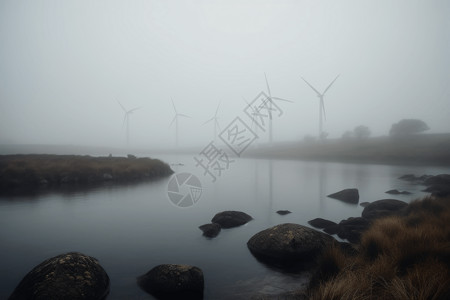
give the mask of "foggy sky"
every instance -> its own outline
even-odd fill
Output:
[[[331,138],[338,138],[358,125],[367,125],[375,136],[388,134],[391,124],[405,118],[418,118],[424,120],[434,132],[450,132],[450,0],[412,0],[274,1],[194,1],[74,1],[47,0],[36,1],[0,0],[0,143],[38,143],[124,146],[126,133],[119,101],[128,109],[142,107],[130,116],[130,142],[132,146],[169,147],[175,145],[175,127],[168,127],[174,115],[170,100],[172,96],[179,112],[192,117],[180,119],[180,146],[207,145],[213,138],[213,125],[203,123],[212,117],[220,100],[219,121],[222,129],[237,116],[244,116],[245,100],[250,101],[261,91],[266,91],[264,72],[267,76],[273,96],[289,99],[295,103],[278,102],[284,114],[273,121],[274,141],[302,140],[305,135],[318,135],[318,97],[302,80],[301,75],[321,92],[338,74],[342,74],[325,95],[326,121],[323,126]],[[267,141],[268,134],[261,134],[261,142]]]

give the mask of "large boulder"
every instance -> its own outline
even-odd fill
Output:
[[[362,212],[362,217],[368,219],[374,219],[387,216],[394,215],[403,215],[405,212],[408,204],[402,201],[393,199],[384,199],[378,200],[373,202],[366,206]]]
[[[204,281],[203,273],[200,268],[188,265],[164,264],[155,267],[144,275],[138,277],[138,284],[142,289],[160,299],[203,299]]]
[[[220,232],[221,231],[221,227],[219,224],[215,223],[209,223],[211,224],[206,224],[199,226],[199,229],[203,231],[203,235],[207,237],[212,238],[216,237]]]
[[[328,197],[340,200],[347,203],[356,204],[359,202],[359,194],[358,189],[353,188],[351,189],[345,189],[335,193],[331,194],[326,197]]]
[[[99,299],[105,299],[109,293],[109,287],[110,281],[108,275],[95,258],[76,252],[69,252],[71,253],[62,254],[46,260],[34,268],[22,279],[9,298],[11,300],[22,300],[26,299],[41,300],[52,300],[69,299],[73,300],[84,299],[94,300]]]
[[[243,212],[237,211],[222,211],[224,212],[217,213],[210,222],[219,224],[222,228],[230,228],[240,226],[244,224],[245,224],[253,219],[251,216]]]
[[[424,190],[422,191],[429,192],[430,192],[432,196],[439,197],[446,197],[450,196],[450,185],[440,184],[434,184],[429,186]]]
[[[255,257],[267,263],[286,264],[301,262],[307,262],[321,253],[324,248],[335,241],[331,236],[302,225],[289,223],[285,223],[269,228],[258,233],[251,237],[247,244],[248,248]]]

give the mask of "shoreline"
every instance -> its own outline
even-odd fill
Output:
[[[376,164],[399,165],[406,164],[440,166],[450,166],[450,134],[425,134],[423,135],[406,136],[397,138],[387,137],[380,137],[364,139],[354,139],[346,140],[342,139],[308,142],[295,142],[271,145],[262,145],[259,147],[250,149],[245,153],[245,157],[250,158],[280,159],[348,163],[361,163]]]

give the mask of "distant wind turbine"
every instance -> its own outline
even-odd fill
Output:
[[[216,139],[217,133],[217,129],[218,127],[220,131],[220,126],[218,122],[218,113],[221,102],[220,104],[220,101],[216,109],[214,116],[202,124],[204,125],[210,122],[214,122],[214,142]]]
[[[186,116],[188,115],[178,113],[173,100],[171,97],[171,100],[175,114],[173,119],[171,123],[170,124],[171,127],[175,121],[175,126],[176,134],[175,139],[176,137],[175,143],[176,141],[176,148],[178,148],[178,119],[179,117],[183,117],[190,118],[190,116]]]
[[[129,134],[130,118],[130,114],[131,114],[136,110],[140,108],[141,107],[137,107],[129,110],[126,110],[124,106],[118,101],[118,102],[120,106],[124,112],[123,127],[126,123],[126,138],[127,148],[129,145]]]
[[[272,96],[271,92],[267,78],[266,73],[265,74],[264,72],[267,89],[269,96],[269,109],[271,114],[272,108],[272,101],[275,100],[281,101],[290,102],[292,103],[293,101],[281,98],[275,97]],[[269,121],[269,142],[272,143],[273,138],[272,129],[272,125],[273,119]]]
[[[328,86],[325,90],[321,93],[302,77],[301,77],[309,87],[315,91],[320,101],[319,104],[319,139],[321,139],[323,134],[323,119],[327,120],[326,119],[326,116],[324,102],[324,98],[325,94],[332,85],[337,79],[340,75],[340,74],[336,76],[336,77]]]

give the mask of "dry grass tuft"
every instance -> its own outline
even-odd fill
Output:
[[[346,256],[336,248],[331,248],[322,259],[326,265],[318,267],[326,276],[320,277],[321,273],[316,273],[317,277],[310,287],[310,299],[441,299],[450,299],[450,199],[436,199],[429,197],[422,200],[411,203],[406,216],[393,216],[377,220],[372,225],[362,236],[358,256]]]

